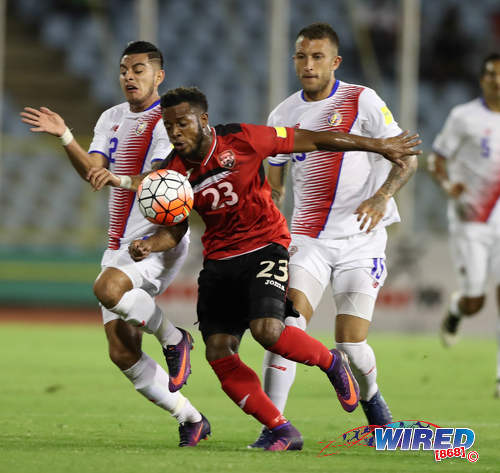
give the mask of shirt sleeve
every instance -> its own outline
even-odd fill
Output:
[[[103,112],[99,118],[94,128],[94,135],[91,144],[90,144],[88,153],[98,153],[104,156],[109,160],[109,151],[110,145],[111,131],[107,125],[109,123],[107,119],[106,112]]]
[[[260,156],[262,160],[269,156],[275,156],[279,154],[288,154],[293,151],[295,130],[292,128],[280,126],[272,127],[268,126],[245,124],[241,124],[243,130],[250,145],[256,152]]]
[[[432,149],[438,154],[446,158],[452,157],[460,146],[463,134],[464,127],[463,120],[455,107],[450,113],[447,118],[444,126],[433,142]]]
[[[279,166],[277,167],[284,166],[291,158],[291,154],[276,154],[278,155],[268,157],[268,161],[271,166]],[[274,111],[268,116],[267,126],[272,126],[272,127],[280,125],[276,112]]]
[[[153,130],[151,146],[150,153],[150,163],[152,164],[158,161],[163,161],[170,153],[172,149],[172,146],[170,142],[164,125],[161,119],[159,119]]]
[[[403,132],[394,119],[390,110],[385,103],[377,94],[373,89],[365,88],[360,95],[359,100],[359,118],[363,135],[375,138],[385,138],[395,136]]]

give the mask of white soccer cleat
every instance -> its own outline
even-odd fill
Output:
[[[454,345],[459,341],[458,333],[458,329],[460,321],[460,318],[448,312],[441,325],[440,332],[440,337],[442,342],[445,347],[449,347]]]

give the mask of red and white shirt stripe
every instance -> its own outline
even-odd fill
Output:
[[[162,160],[167,156],[171,149],[167,134],[161,119],[161,109],[158,101],[145,111],[137,113],[131,112],[128,103],[122,103],[103,112],[95,127],[93,140],[89,148],[89,153],[98,153],[103,155],[108,159],[110,171],[118,175],[136,175],[150,169],[153,162]],[[139,211],[134,192],[125,189],[112,187],[110,191],[109,206],[109,238],[108,249],[119,249],[121,244],[127,244],[134,239],[154,233],[157,226],[146,220]]]

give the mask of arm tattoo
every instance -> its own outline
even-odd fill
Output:
[[[387,178],[384,183],[377,192],[384,194],[388,196],[392,196],[402,188],[406,183],[412,177],[416,170],[418,165],[418,161],[415,155],[410,158],[406,160],[407,165],[404,169],[398,166],[393,165],[391,170]]]

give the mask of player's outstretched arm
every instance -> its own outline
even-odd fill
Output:
[[[455,199],[459,197],[466,189],[465,183],[459,182],[451,182],[448,175],[445,157],[437,153],[432,152],[427,159],[427,168],[431,175],[438,184],[449,197]]]
[[[388,200],[397,193],[415,173],[418,166],[418,158],[415,156],[411,156],[406,159],[406,167],[393,166],[387,178],[378,191],[370,198],[362,202],[358,207],[355,212],[357,216],[357,221],[361,222],[360,227],[361,230],[365,229],[368,234],[384,216]]]
[[[114,187],[121,187],[136,192],[140,183],[148,173],[146,173],[139,175],[130,176],[122,175],[120,176],[113,173],[106,168],[98,167],[92,167],[86,172],[85,179],[89,181],[94,190],[98,191],[107,185]]]
[[[370,138],[352,134],[336,132],[317,132],[308,130],[298,129],[295,132],[295,139],[293,152],[308,152],[317,150],[340,151],[362,151],[373,152],[381,155],[392,162],[403,168],[406,167],[406,159],[410,156],[420,155],[423,152],[414,148],[422,143],[417,134],[409,135],[407,130],[396,137],[386,138]]]
[[[78,143],[65,123],[63,118],[58,114],[45,107],[38,109],[30,107],[25,107],[23,112],[20,113],[23,122],[31,126],[30,131],[36,133],[45,133],[59,137],[64,148],[73,166],[79,174],[84,179],[90,167],[95,166],[106,167],[108,163],[104,156],[97,153],[88,154]]]
[[[188,219],[174,226],[163,227],[159,227],[155,233],[151,236],[149,238],[132,241],[129,246],[129,253],[134,261],[140,261],[146,258],[151,252],[158,252],[167,251],[175,247],[180,241],[188,229]]]
[[[268,175],[268,181],[270,185],[272,192],[272,198],[277,207],[280,208],[282,203],[285,192],[284,178],[286,166],[269,166]]]

